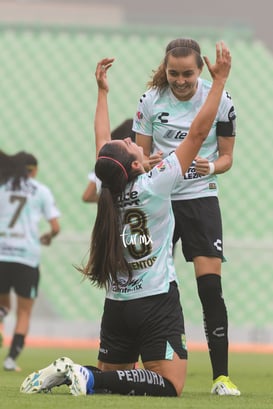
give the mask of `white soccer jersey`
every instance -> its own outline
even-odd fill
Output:
[[[153,140],[153,152],[162,151],[165,157],[175,150],[178,145],[187,135],[192,122],[198,112],[205,101],[211,87],[211,82],[199,78],[197,90],[194,96],[189,101],[181,101],[176,98],[168,86],[165,91],[160,93],[157,89],[150,89],[142,96],[138,105],[137,113],[134,119],[133,128],[135,132],[143,135],[152,136]],[[196,173],[194,163],[194,161],[184,176],[180,176],[184,182],[179,184],[172,194],[172,200],[182,200],[210,196],[217,196],[218,192],[217,181],[217,175],[211,175],[201,176]],[[225,91],[223,94],[217,114],[207,138],[204,142],[200,150],[198,155],[213,162],[218,156],[217,135],[216,129],[218,123],[232,123],[233,129],[233,133],[226,135],[219,134],[222,136],[235,136],[235,114],[232,100],[229,94]]]
[[[107,298],[115,300],[128,300],[168,292],[170,282],[177,280],[172,253],[172,241],[174,225],[174,219],[171,205],[170,194],[174,186],[178,181],[181,175],[181,168],[176,155],[172,154],[165,159],[150,172],[139,176],[133,184],[128,185],[119,202],[122,213],[123,227],[121,238],[124,246],[125,256],[132,269],[133,278],[130,283],[126,284],[127,277],[119,275],[119,288],[113,285],[107,293]]]
[[[21,190],[11,190],[11,183],[9,182],[0,186],[0,261],[16,262],[35,267],[39,265],[41,247],[39,237],[39,223],[42,218],[49,220],[60,216],[60,212],[56,207],[52,193],[47,187],[34,179],[30,178],[25,181],[21,181]]]

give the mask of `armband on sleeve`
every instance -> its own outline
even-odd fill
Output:
[[[216,129],[216,135],[219,136],[229,137],[232,136],[232,137],[236,135],[236,116],[235,111],[233,106],[232,106],[229,111],[228,116],[229,121],[221,121],[217,122]]]

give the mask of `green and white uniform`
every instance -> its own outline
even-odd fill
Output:
[[[119,274],[119,288],[113,285],[107,293],[107,298],[115,300],[130,300],[168,292],[170,283],[177,280],[172,254],[172,241],[174,225],[174,219],[171,204],[170,194],[181,176],[181,167],[175,154],[173,153],[156,166],[151,172],[140,175],[133,183],[128,184],[124,194],[119,199],[123,223],[123,229],[121,234],[126,258],[132,269],[132,281],[126,284],[127,278]]]
[[[153,152],[162,151],[164,157],[168,156],[179,144],[187,135],[192,122],[198,112],[205,101],[211,87],[211,82],[200,78],[199,77],[197,90],[193,97],[187,101],[181,101],[176,98],[169,87],[160,93],[156,88],[150,89],[142,96],[138,105],[137,113],[134,120],[133,129],[135,132],[143,135],[152,136],[153,140]],[[211,129],[199,152],[199,156],[206,158],[210,161],[214,161],[217,157],[218,153],[217,136],[222,136],[226,137],[235,136],[235,113],[232,100],[229,94],[225,90],[220,103],[219,108]],[[217,182],[217,176],[214,174],[203,176],[198,175],[195,170],[194,161],[189,169],[181,178],[181,183],[176,187],[172,193],[172,200],[182,200],[213,196],[217,196],[218,191]]]
[[[40,260],[40,246],[39,223],[42,218],[49,220],[59,217],[60,213],[55,204],[54,198],[49,188],[34,179],[30,178],[21,182],[20,190],[12,190],[10,182],[0,186],[0,201],[1,205],[0,218],[0,261],[20,263],[33,267],[38,267]]]

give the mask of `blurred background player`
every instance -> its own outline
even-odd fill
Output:
[[[55,204],[54,198],[49,188],[34,179],[38,170],[38,161],[33,155],[22,151],[14,155],[8,155],[0,150],[0,201],[1,205],[0,212],[0,321],[3,329],[3,321],[11,307],[11,289],[16,293],[16,322],[10,348],[7,356],[4,361],[4,369],[12,371],[21,370],[16,364],[16,359],[23,348],[26,336],[28,332],[33,305],[38,293],[40,253],[41,244],[49,246],[51,241],[60,231],[59,220],[60,213]],[[42,218],[46,219],[50,226],[50,231],[39,236],[38,224]]]

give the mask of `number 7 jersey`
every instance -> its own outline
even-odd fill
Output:
[[[12,190],[11,180],[0,187],[0,261],[15,262],[25,264],[34,267],[39,266],[41,247],[40,242],[39,223],[42,218],[49,220],[59,217],[60,213],[55,204],[54,198],[49,188],[34,179],[30,178],[25,181],[21,180],[21,185],[19,190]]]

